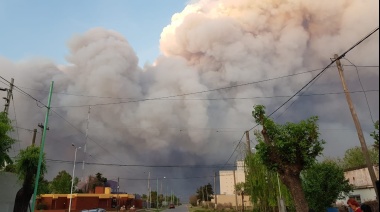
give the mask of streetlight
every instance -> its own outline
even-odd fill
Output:
[[[71,212],[72,198],[73,186],[75,171],[76,156],[78,148],[79,149],[81,149],[81,147],[75,147],[75,145],[73,144],[71,145],[75,148],[74,161],[73,166],[73,170],[71,184],[70,198],[69,205],[69,212]]]

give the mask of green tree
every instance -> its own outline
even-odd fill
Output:
[[[345,178],[343,169],[338,166],[333,160],[327,160],[320,163],[316,163],[312,166],[306,170],[302,171],[302,185],[305,195],[310,207],[316,211],[326,211],[327,208],[338,199],[341,199],[348,195],[353,188]]]
[[[29,203],[34,191],[35,178],[36,176],[38,166],[40,147],[30,146],[25,149],[26,150],[21,150],[19,154],[16,159],[16,172],[18,175],[19,180],[23,181],[22,187],[17,193],[15,199],[16,205],[15,203],[13,212],[26,212],[28,208]],[[46,172],[45,154],[43,154],[43,159],[41,165],[41,173],[39,181],[39,185],[42,184],[43,177]],[[41,194],[41,189],[38,189],[37,194]]]
[[[0,169],[4,168],[6,163],[11,164],[13,163],[12,159],[9,157],[8,153],[15,141],[15,140],[11,138],[8,134],[9,132],[13,131],[13,129],[11,125],[11,120],[9,120],[6,113],[2,112],[0,114]]]
[[[198,188],[196,192],[197,194],[197,198],[202,201],[211,201],[209,200],[213,199],[213,194],[214,194],[212,186],[209,182],[207,185],[202,186]]]
[[[304,212],[309,210],[307,202],[302,187],[300,176],[301,171],[308,168],[315,162],[315,158],[322,153],[324,141],[319,139],[319,128],[317,124],[318,117],[312,117],[306,120],[303,120],[298,123],[286,123],[282,125],[276,123],[265,114],[265,107],[261,105],[257,105],[252,112],[252,115],[257,123],[263,127],[261,133],[256,132],[256,137],[259,142],[256,148],[257,152],[264,164],[270,170],[278,172],[281,180],[288,188],[292,196],[296,211],[300,212]]]
[[[58,175],[52,180],[51,185],[51,192],[57,194],[69,194],[71,191],[71,183],[72,177],[69,173],[64,170],[63,170],[58,173]]]
[[[344,156],[343,159],[339,159],[342,167],[345,169],[355,168],[363,166],[367,165],[366,164],[366,163],[363,152],[361,148],[362,147],[354,147],[347,150],[346,151]],[[377,164],[379,163],[379,156],[378,151],[376,148],[372,148],[368,151],[372,163]]]
[[[247,174],[246,181],[244,185],[244,193],[249,196],[255,211],[273,211],[278,204],[277,199],[280,195],[279,193],[281,190],[281,195],[284,200],[286,205],[291,208],[293,207],[293,204],[291,196],[288,190],[285,185],[280,182],[280,190],[279,192],[278,186],[277,173],[268,169],[263,163],[260,158],[258,154],[251,154],[246,157],[245,161]],[[236,189],[239,190],[239,188]]]
[[[373,147],[378,151],[379,151],[379,120],[377,120],[374,125],[375,129],[375,131],[374,131],[370,134],[374,139],[375,140],[374,143]]]

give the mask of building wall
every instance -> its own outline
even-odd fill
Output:
[[[234,193],[234,178],[233,171],[219,171],[220,193],[222,195],[233,195]],[[237,164],[237,169],[235,172],[236,184],[243,182],[245,182],[244,163],[243,161],[238,161]]]
[[[18,191],[21,187],[21,183],[18,180],[16,175],[12,173],[6,172],[0,172],[0,211],[3,212],[12,212],[13,210],[16,195]]]
[[[236,206],[236,202],[235,195],[217,195],[217,204],[230,204],[234,207]],[[245,207],[249,207],[253,205],[252,204],[250,200],[250,196],[244,196],[244,205]],[[242,206],[242,197],[243,196],[239,195],[237,197],[237,204],[238,206]],[[215,203],[215,199],[211,199],[213,200],[211,202]]]

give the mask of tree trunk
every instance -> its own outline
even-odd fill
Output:
[[[29,186],[25,187],[23,187],[18,191],[16,195],[14,207],[13,212],[27,212],[27,211],[31,197],[32,197],[33,193],[32,189],[29,188]]]
[[[299,175],[290,175],[280,174],[281,181],[285,184],[290,191],[292,195],[292,196],[295,206],[297,212],[305,212],[309,211],[308,203],[307,203],[302,187],[301,179],[300,179]]]

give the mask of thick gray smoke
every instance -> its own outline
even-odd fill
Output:
[[[254,84],[253,82],[326,67],[335,53],[342,53],[369,32],[379,25],[379,2],[354,0],[320,1],[306,1],[298,0],[286,1],[272,0],[264,1],[242,0],[202,0],[191,3],[180,13],[174,14],[170,25],[163,29],[160,44],[162,54],[154,63],[143,68],[138,66],[138,57],[126,39],[117,32],[100,28],[92,29],[71,39],[68,45],[70,53],[67,57],[68,65],[60,66],[44,59],[34,59],[24,62],[13,62],[0,57],[1,76],[8,79],[15,78],[15,84],[43,102],[47,100],[47,91],[51,81],[55,81],[55,86],[48,135],[45,148],[47,158],[61,160],[73,160],[72,142],[80,146],[86,143],[84,133],[86,129],[88,105],[95,105],[91,109],[87,146],[87,161],[98,163],[173,165],[210,164],[225,164],[244,131],[254,126],[251,112],[254,104],[266,104],[269,114],[288,98],[259,98],[255,97],[292,95],[312,78],[316,72]],[[300,97],[277,121],[298,121],[313,115],[320,116],[321,136],[327,141],[324,154],[331,157],[342,155],[346,149],[359,145],[344,95],[325,95],[309,97]],[[155,177],[212,176],[215,169],[161,169],[87,165],[86,174],[100,172],[110,179],[120,176],[127,178],[147,178],[149,171]],[[17,122],[20,127],[31,129],[44,120],[45,109],[40,109],[33,100],[15,91]],[[379,65],[379,39],[378,32],[345,56],[353,63],[359,65]],[[329,93],[342,91],[336,68],[332,66],[305,93]],[[367,143],[373,143],[368,134],[373,128],[363,94],[353,94],[356,108],[366,133]],[[378,89],[379,68],[359,68],[360,75],[366,89]],[[196,187],[213,180],[207,178],[200,181],[175,182],[177,186],[187,190],[186,194],[194,192]],[[351,90],[360,90],[355,68],[346,66],[346,76]],[[122,181],[128,192],[145,193],[145,181],[138,182]],[[378,119],[379,97],[378,92],[370,92],[368,98],[374,119]],[[31,133],[19,130],[20,142],[15,148],[23,148],[30,144]],[[72,165],[50,163],[49,176],[53,177],[62,169],[70,170]],[[218,88],[234,86],[248,83],[252,84],[214,91],[204,92]],[[233,163],[240,154],[235,154],[228,163]],[[80,161],[84,159],[83,153],[78,153]],[[286,107],[273,116],[277,117]],[[348,66],[349,61],[341,60]],[[84,174],[78,169],[79,176]]]

